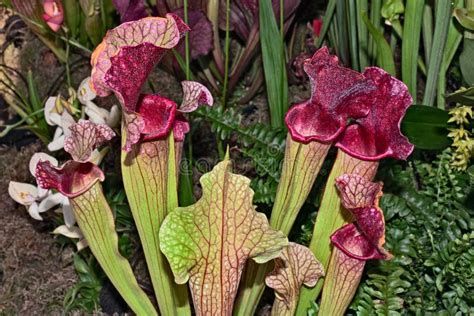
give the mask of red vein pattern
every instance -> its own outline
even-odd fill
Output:
[[[253,192],[250,188],[250,180],[245,177],[230,173],[230,160],[225,160],[217,165],[211,172],[202,176],[200,181],[203,188],[203,197],[191,207],[178,208],[167,216],[160,230],[161,249],[169,261],[177,283],[182,284],[188,281],[192,293],[195,310],[197,315],[232,315],[233,304],[244,265],[247,259],[251,258],[258,263],[264,263],[278,256],[288,242],[286,237],[283,233],[271,229],[264,214],[256,212],[252,204]]]
[[[90,162],[81,163],[74,161],[69,161],[59,168],[52,165],[50,161],[40,161],[37,165],[35,175],[39,186],[45,189],[54,189],[66,196],[72,198],[81,195],[92,187],[95,183],[104,181],[105,177],[103,173],[98,166]]]
[[[324,274],[322,265],[318,262],[309,248],[295,243],[290,242],[288,246],[283,251],[280,257],[275,259],[275,266],[273,271],[265,278],[266,285],[274,289],[276,296],[272,311],[272,315],[285,316],[292,316],[295,312],[301,286],[314,287],[319,279]]]
[[[168,204],[168,198],[169,190],[174,190],[168,186],[168,180],[171,175],[168,174],[169,167],[170,141],[169,137],[167,139],[142,143],[138,146],[133,146],[130,153],[122,152],[122,174],[126,193],[143,247],[147,264],[161,313],[167,315],[178,315],[175,307],[179,305],[173,293],[174,281],[166,259],[159,249],[159,228],[168,212],[172,210]],[[183,299],[187,299],[184,295]]]
[[[371,182],[358,175],[352,175],[346,174],[336,179],[336,185],[340,192],[342,203],[345,208],[350,211],[355,219],[357,228],[353,224],[347,225],[334,233],[331,239],[334,245],[344,251],[347,255],[351,255],[351,250],[344,247],[345,239],[350,238],[355,234],[354,229],[360,230],[367,240],[367,243],[374,249],[367,250],[370,254],[359,253],[353,254],[361,260],[374,259],[390,259],[391,255],[383,248],[385,241],[385,224],[383,212],[378,205],[382,194],[382,184]]]
[[[93,151],[93,150],[99,147],[107,141],[111,140],[115,135],[112,129],[108,126],[104,124],[96,124],[87,120],[81,120],[69,127],[71,134],[66,137],[64,147],[65,151],[69,153],[75,161],[83,162],[88,161]]]
[[[108,277],[112,283],[127,303],[137,315],[157,315],[154,307],[147,296],[139,286],[129,263],[120,253],[118,249],[118,237],[115,229],[114,218],[111,210],[107,202],[100,184],[96,183],[82,194],[70,199],[76,220],[88,243],[92,252]]]
[[[356,174],[344,174],[336,179],[336,186],[339,191],[342,204],[346,209],[351,209],[363,207],[368,207],[376,204],[376,200],[380,197],[382,189],[382,183],[374,183]]]
[[[206,105],[213,106],[213,98],[211,94],[207,88],[203,85],[197,82],[191,81],[182,81],[181,83],[183,91],[183,99],[181,104],[178,110],[183,113],[193,112],[201,105]]]
[[[349,305],[356,291],[361,278],[363,270],[365,265],[365,261],[352,258],[336,248],[333,252],[331,258],[331,263],[328,268],[324,284],[323,295],[320,306],[319,315],[342,316]]]
[[[288,236],[292,227],[300,210],[307,198],[329,149],[330,145],[317,142],[312,142],[305,144],[294,141],[290,135],[287,135],[285,154],[283,162],[282,174],[278,186],[277,193],[273,207],[270,220],[270,224],[272,228],[280,230]],[[236,304],[239,308],[239,315],[253,314],[260,298],[264,291],[265,287],[265,275],[272,269],[271,264],[259,265],[249,261],[245,270],[241,290],[238,295]]]
[[[152,17],[146,18],[136,21],[124,23],[108,32],[101,44],[96,48],[91,58],[92,70],[92,78],[91,82],[96,93],[100,96],[108,96],[114,88],[107,82],[106,75],[112,66],[112,58],[121,52],[122,47],[134,47],[144,43],[148,43],[161,49],[156,50],[154,55],[162,55],[164,51],[175,47],[178,43],[183,33],[189,30],[182,20],[174,15],[168,14],[166,18]],[[134,84],[141,86],[148,74],[137,74],[142,81]],[[147,60],[157,62],[160,56],[154,56],[154,58],[147,58],[142,61]],[[122,80],[130,80],[130,78],[122,78]],[[144,67],[145,69],[150,67]]]

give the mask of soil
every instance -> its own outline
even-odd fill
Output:
[[[72,261],[72,248],[61,249],[51,233],[53,228],[50,222],[39,222],[30,218],[25,207],[17,204],[8,196],[8,181],[33,182],[28,170],[28,162],[30,158],[39,148],[39,144],[31,144],[19,150],[12,148],[0,148],[0,215],[1,219],[0,234],[0,315],[60,315],[63,309],[62,304],[65,293],[77,280]]]
[[[0,315],[61,315],[63,310],[63,300],[66,293],[77,281],[72,259],[73,251],[71,247],[62,248],[51,233],[55,226],[53,219],[55,215],[51,210],[44,221],[36,221],[30,217],[25,207],[14,202],[8,195],[8,184],[10,180],[22,182],[34,183],[27,166],[31,156],[42,148],[31,133],[24,131],[13,131],[0,140],[0,216],[1,220],[0,231]],[[30,47],[31,56],[37,56],[37,60],[48,60],[48,51],[25,29],[21,30],[21,23],[15,22],[13,27],[18,27],[16,39],[9,38],[13,32],[0,32],[0,46],[2,47],[1,62],[7,66],[21,71],[34,68],[35,64],[31,60],[19,58],[29,51],[22,47]],[[7,105],[12,96],[0,88],[0,123],[5,124],[15,118]],[[47,69],[53,69],[43,78],[37,78],[41,91],[45,91],[42,85],[46,82],[51,82],[51,77],[60,73],[60,66],[53,60]],[[0,28],[12,29],[11,13],[0,9]],[[13,77],[15,85],[23,89],[20,77]],[[20,60],[25,62],[22,66]],[[0,79],[6,79],[0,75]]]

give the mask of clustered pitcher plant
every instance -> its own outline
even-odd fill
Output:
[[[9,192],[17,201],[28,206],[30,214],[38,218],[47,207],[45,199],[64,206],[64,216],[74,217],[84,239],[111,282],[136,315],[191,315],[193,309],[196,315],[253,315],[266,285],[276,292],[271,315],[303,315],[321,292],[320,315],[343,315],[352,300],[367,260],[391,260],[391,255],[384,247],[385,226],[383,212],[378,205],[382,192],[382,184],[373,182],[379,160],[388,157],[405,160],[414,148],[400,132],[400,122],[412,100],[405,85],[380,68],[372,67],[360,73],[341,66],[325,46],[304,62],[304,69],[311,81],[312,94],[309,100],[292,107],[285,117],[288,133],[282,173],[270,219],[255,210],[249,178],[233,173],[229,154],[208,173],[201,176],[202,196],[194,205],[178,207],[177,182],[183,142],[190,127],[185,115],[201,106],[213,106],[213,99],[207,88],[198,82],[182,81],[183,95],[180,105],[162,95],[140,93],[153,68],[167,52],[177,46],[189,27],[177,16],[169,14],[165,17],[149,17],[125,23],[110,31],[93,53],[91,81],[84,91],[103,97],[113,93],[121,106],[121,132],[112,128],[107,116],[85,96],[81,96],[95,120],[71,121],[61,129],[61,145],[73,158],[62,165],[44,154],[36,155],[32,166],[39,188],[13,182]],[[157,307],[140,287],[127,260],[119,253],[113,213],[104,195],[101,184],[106,178],[93,154],[117,134],[122,135],[121,164],[124,187],[141,242],[156,298]],[[290,242],[287,237],[332,145],[338,148],[337,156],[327,181],[309,247]],[[56,125],[61,126],[61,116],[58,112]],[[68,219],[67,223],[70,227],[75,221]]]

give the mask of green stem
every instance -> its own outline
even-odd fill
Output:
[[[159,229],[166,215],[178,206],[177,195],[176,164],[175,148],[172,133],[167,139],[150,142],[146,142],[134,147],[130,153],[122,152],[122,173],[125,190],[132,213],[140,238],[151,279],[161,314],[166,315],[190,315],[190,308],[187,296],[187,288],[183,285],[176,285],[168,263],[166,259],[159,249]],[[127,136],[123,127],[123,142]]]
[[[283,168],[270,220],[270,226],[275,229],[279,230],[288,235],[293,225],[300,210],[307,198],[329,149],[330,145],[317,142],[312,142],[308,144],[302,144],[292,140],[288,134],[286,145],[285,156],[283,162]],[[243,316],[248,315],[253,315],[265,287],[264,282],[265,277],[272,268],[272,263],[260,265],[250,262],[247,267],[243,279],[240,292],[235,305],[235,315]]]
[[[70,59],[70,49],[69,40],[67,40],[66,43],[66,59],[65,64],[66,72],[66,76],[68,87],[69,88],[73,87],[72,86],[71,79],[70,67],[69,63]],[[63,28],[65,32],[66,36],[66,38],[69,38],[69,33],[67,29],[65,28]]]
[[[339,149],[337,156],[327,182],[316,219],[312,238],[309,247],[327,271],[332,249],[330,242],[330,236],[338,229],[351,220],[351,216],[341,205],[337,189],[335,185],[335,180],[340,176],[344,174],[357,174],[364,177],[368,180],[372,180],[375,175],[377,169],[378,163],[365,161],[352,157]],[[306,288],[302,288],[296,315],[305,315],[312,302],[317,298],[322,287],[323,282],[321,279],[313,289]]]
[[[368,45],[368,32],[366,24],[362,21],[362,13],[367,12],[368,10],[368,0],[360,0],[356,2],[356,15],[358,36],[359,48],[359,67],[360,71],[362,71],[369,66],[369,59],[368,52],[369,54]]]
[[[444,53],[443,60],[441,64],[438,78],[437,97],[437,107],[441,109],[445,109],[445,103],[446,77],[446,73],[462,40],[462,34],[458,28],[457,28],[455,20],[451,18]],[[457,1],[456,7],[461,9],[464,5],[464,0]]]
[[[118,244],[118,239],[115,227],[113,215],[104,195],[100,184],[96,183],[86,192],[70,200],[78,224],[87,241],[92,252],[107,276],[134,313],[145,316],[158,314],[147,296],[139,286],[135,278],[129,262],[119,253]]]
[[[383,33],[383,27],[381,24],[381,14],[382,0],[372,0],[371,2],[370,15],[370,20],[372,25],[381,33]],[[377,48],[375,44],[374,40],[371,36],[369,39],[368,46],[368,54],[372,65],[373,64],[374,64],[376,60],[377,56]]]
[[[360,71],[359,58],[360,53],[358,48],[359,44],[358,35],[357,22],[356,5],[354,1],[349,1],[348,4],[349,29],[349,46],[351,62],[351,68]]]

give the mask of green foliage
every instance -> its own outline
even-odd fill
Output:
[[[195,113],[196,115],[204,118],[211,123],[212,129],[221,140],[230,139],[233,134],[237,135],[236,140],[241,147],[239,148],[243,155],[251,160],[257,174],[257,176],[253,177],[251,185],[255,192],[254,203],[265,203],[269,204],[273,202],[281,170],[280,166],[284,155],[284,150],[286,133],[282,130],[274,129],[262,124],[256,124],[245,127],[241,125],[242,117],[232,108],[225,110],[221,107],[215,107],[213,108],[203,108]]]
[[[457,172],[451,165],[451,154],[448,148],[432,164],[416,162],[406,169],[396,166],[384,171],[389,175],[384,179],[386,192],[381,201],[381,206],[385,213],[387,229],[387,247],[396,257],[391,261],[368,263],[367,273],[352,304],[351,309],[361,315],[466,315],[474,312],[474,283],[473,272],[474,264],[473,255],[474,237],[473,230],[474,226],[472,201],[468,200],[474,191],[470,178],[464,173]]]
[[[389,45],[385,39],[384,36],[372,23],[365,12],[362,12],[362,20],[366,25],[372,37],[374,42],[377,49],[377,65],[385,70],[389,73],[394,76],[396,75],[395,65],[392,52]]]
[[[448,147],[451,142],[448,136],[448,122],[449,116],[448,112],[444,110],[422,105],[411,105],[408,109],[401,126],[402,131],[409,139],[418,149],[439,150]]]
[[[49,126],[48,126],[44,117],[44,102],[40,99],[37,85],[32,72],[28,71],[26,79],[16,70],[6,65],[1,64],[0,67],[0,87],[6,95],[10,96],[9,106],[21,119],[11,125],[3,125],[0,133],[0,137],[4,137],[11,131],[16,128],[21,128],[28,129],[34,133],[43,143],[48,143],[52,138],[52,134]],[[17,80],[24,83],[24,88],[14,83]]]
[[[271,126],[275,128],[280,128],[284,126],[284,116],[288,108],[288,85],[286,69],[284,33],[283,28],[283,16],[280,17],[280,31],[278,28],[273,9],[271,0],[259,0],[259,12],[260,34],[263,66],[265,77],[267,94],[270,113]]]
[[[79,309],[90,313],[97,310],[99,306],[99,296],[102,285],[101,284],[101,279],[98,275],[104,275],[100,271],[93,256],[91,255],[89,250],[87,250],[88,257],[87,261],[79,254],[74,254],[74,266],[79,280],[74,285],[66,294],[64,300],[64,314],[66,315],[70,310]]]

